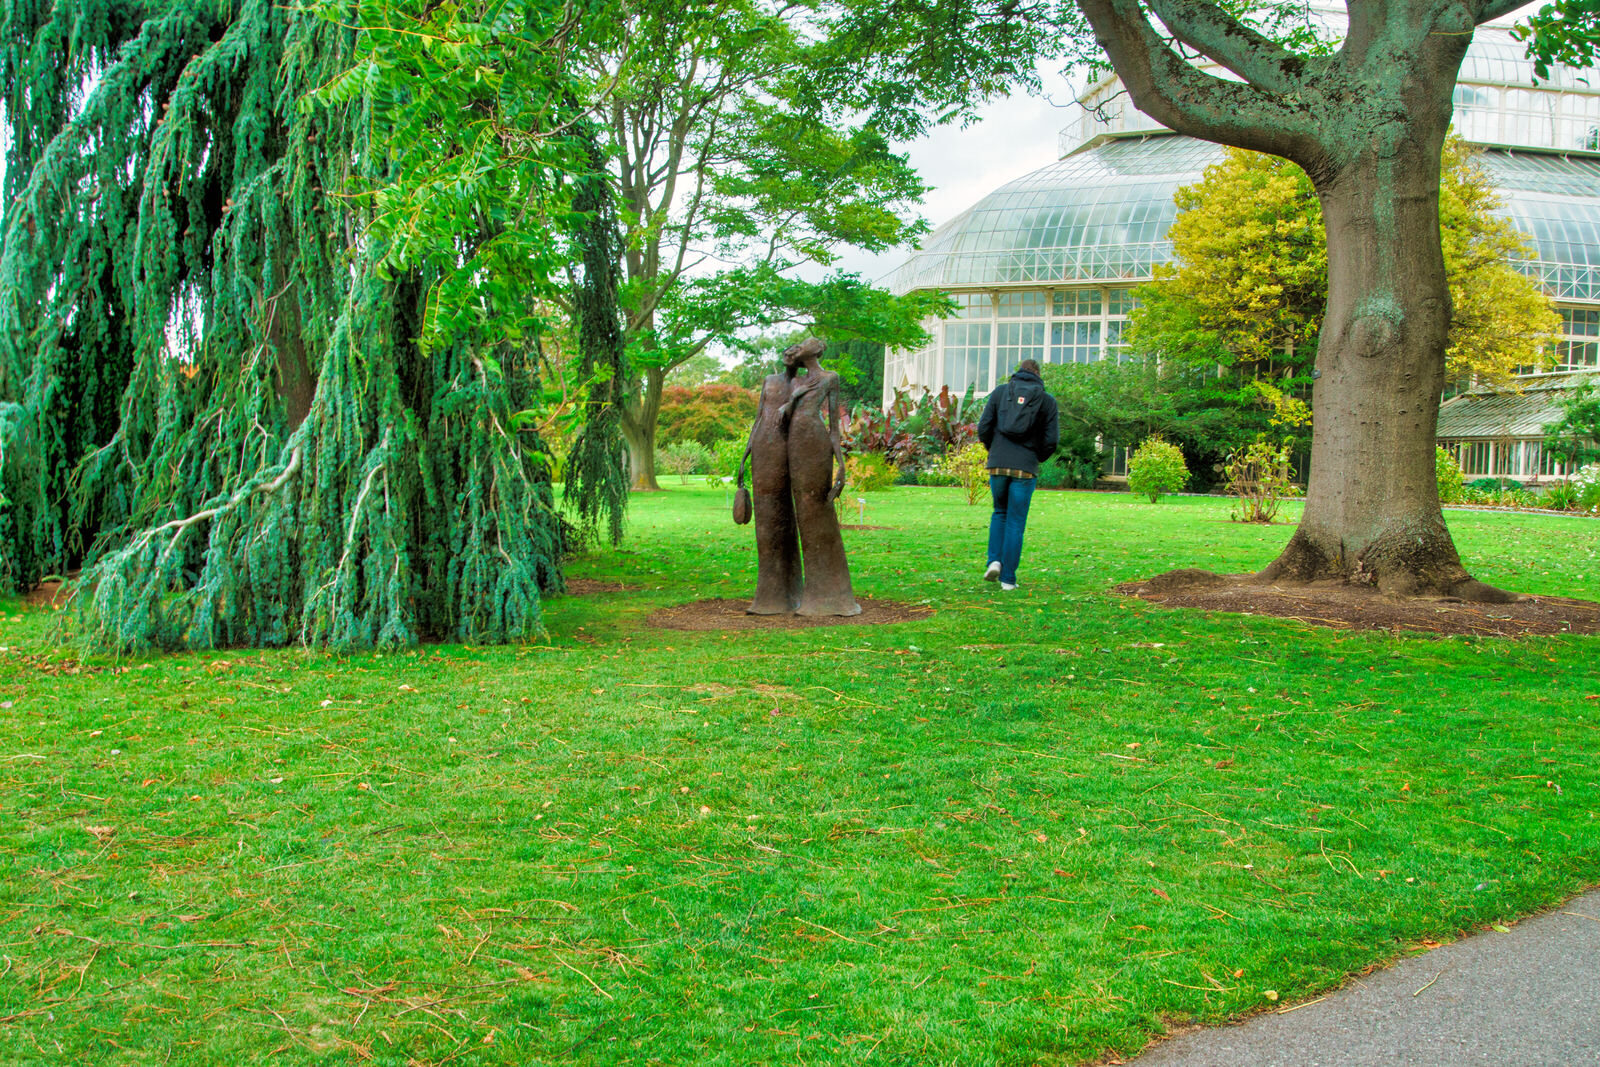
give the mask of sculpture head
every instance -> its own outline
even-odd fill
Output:
[[[814,362],[826,348],[826,344],[821,339],[813,337],[790,347],[782,353],[782,359],[786,366],[793,368],[803,363]]]

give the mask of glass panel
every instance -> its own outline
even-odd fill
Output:
[[[1058,317],[1099,317],[1101,313],[1101,293],[1099,289],[1078,289],[1053,292],[1053,314]]]
[[[990,351],[992,325],[988,323],[945,323],[944,328],[944,371],[942,383],[928,383],[935,388],[939,384],[948,385],[953,392],[962,393],[970,386],[985,392],[991,384]]]
[[[1012,372],[1022,359],[1032,359],[1041,363],[1046,362],[1045,345],[1045,322],[1023,322],[1019,323],[1001,323],[997,326],[996,343],[996,374],[1003,376]],[[988,388],[980,385],[980,389]]]
[[[1033,317],[1045,317],[1047,309],[1047,294],[1042,291],[1018,292],[1012,291],[997,293],[997,315],[1002,318]]]
[[[989,293],[968,293],[954,294],[952,298],[956,305],[956,310],[953,317],[964,319],[990,317],[993,309],[992,297]]]
[[[1049,363],[1087,363],[1101,359],[1101,323],[1097,321],[1055,322],[1051,326],[1051,345]]]

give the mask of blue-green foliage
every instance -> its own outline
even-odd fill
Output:
[[[264,1],[163,0],[138,8],[112,0],[7,3],[0,52],[11,138],[0,284],[0,575],[16,589],[82,566],[79,601],[91,637],[112,648],[311,644],[340,648],[404,645],[426,635],[478,642],[524,639],[540,632],[540,592],[559,588],[562,539],[545,444],[515,418],[543,404],[539,340],[526,316],[496,331],[497,308],[534,295],[503,282],[451,303],[445,328],[429,321],[441,299],[470,291],[470,273],[497,261],[475,257],[518,221],[485,216],[473,229],[432,229],[446,254],[372,222],[380,194],[409,163],[384,133],[407,119],[408,97],[356,62],[372,52],[352,21]],[[614,243],[587,257],[584,223],[604,215],[603,192],[577,211],[551,160],[570,159],[581,177],[586,143],[569,98],[546,119],[571,133],[537,163],[553,176],[527,199],[530,214],[565,219],[545,245],[566,244],[580,263],[575,304],[590,309],[579,337],[585,371],[619,364],[613,277],[600,270]],[[620,496],[612,490],[580,511],[620,529]],[[590,432],[589,452],[617,454],[615,429]],[[510,35],[535,25],[531,15],[503,28]],[[338,79],[351,68],[367,70],[362,83]]]

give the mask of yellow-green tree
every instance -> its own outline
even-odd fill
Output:
[[[1302,169],[1286,159],[1231,148],[1198,184],[1181,188],[1176,197],[1179,213],[1170,231],[1175,260],[1157,269],[1156,282],[1142,290],[1142,306],[1135,312],[1129,338],[1137,346],[1181,362],[1230,365],[1259,376],[1274,364],[1286,372],[1312,360],[1327,301],[1327,248],[1321,210],[1311,182]],[[1530,254],[1525,238],[1494,211],[1500,202],[1473,149],[1453,136],[1445,143],[1439,204],[1441,237],[1452,305],[1447,342],[1448,375],[1506,382],[1517,368],[1541,363],[1558,335],[1559,318],[1533,280],[1512,265]]]

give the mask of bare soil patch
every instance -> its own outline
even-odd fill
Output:
[[[645,619],[645,625],[657,628],[688,631],[755,630],[773,630],[839,626],[879,625],[927,618],[933,613],[930,607],[903,604],[895,601],[857,597],[862,613],[852,616],[747,615],[748,599],[707,599],[660,609]]]
[[[1529,596],[1510,604],[1472,604],[1453,598],[1399,598],[1385,595],[1373,587],[1342,582],[1288,583],[1267,584],[1253,575],[1219,575],[1197,570],[1180,570],[1117,586],[1115,591],[1168,607],[1268,616],[1351,630],[1398,630],[1443,634],[1514,637],[1600,633],[1600,603],[1561,597]]]
[[[64,604],[67,597],[64,582],[59,580],[48,580],[43,582],[23,596],[24,601],[28,606],[39,607]]]
[[[629,586],[621,582],[579,578],[566,580],[565,595],[579,596],[640,591],[644,586]]]

